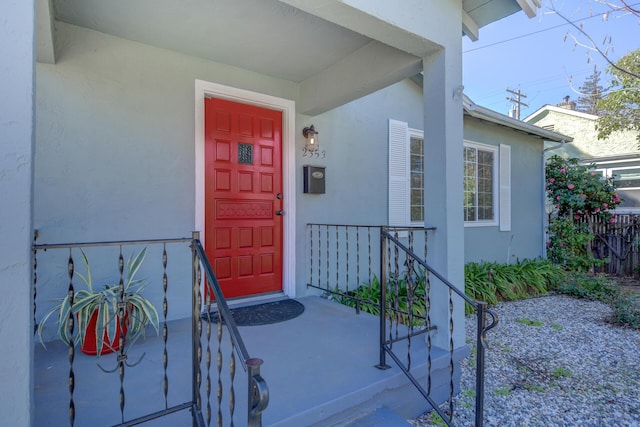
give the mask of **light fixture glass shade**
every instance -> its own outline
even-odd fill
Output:
[[[305,138],[305,150],[311,152],[316,152],[319,148],[318,133],[315,129],[313,125],[303,128],[303,134]]]

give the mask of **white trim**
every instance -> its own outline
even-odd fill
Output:
[[[409,134],[407,150],[408,182],[407,180],[408,191],[407,196],[408,218],[408,222],[410,226],[425,227],[424,210],[425,206],[424,205],[425,196],[424,195],[425,187],[424,176],[424,157],[423,159],[423,219],[420,221],[411,221],[411,138],[421,139],[423,142],[423,157],[427,156],[424,147],[424,131],[417,129],[409,128],[408,130]]]
[[[295,220],[296,216],[295,207],[296,190],[295,185],[295,102],[291,100],[195,79],[195,229],[201,233],[201,240],[204,242],[204,148],[204,98],[213,97],[275,110],[282,112],[283,121],[282,128],[282,154],[283,206],[285,213],[283,220],[283,293],[292,298],[296,296],[295,275]]]
[[[389,153],[388,162],[388,224],[392,226],[406,227],[409,223],[409,167],[408,163],[409,159],[409,131],[407,122],[390,119],[388,121],[388,147]]]
[[[499,185],[498,181],[499,177],[498,171],[499,163],[499,150],[497,146],[475,142],[468,140],[464,140],[463,147],[470,147],[482,150],[483,151],[490,151],[494,153],[493,166],[493,196],[494,218],[493,220],[469,221],[464,221],[464,227],[494,227],[499,225],[500,212],[499,211]]]
[[[610,179],[614,180],[614,185],[616,180],[615,180],[613,175],[614,171],[621,171],[633,169],[640,169],[640,165],[634,165],[632,166],[623,166],[603,168],[601,167],[592,170],[595,172],[602,172],[603,176]],[[616,187],[616,191],[634,190],[638,190],[640,189],[639,185],[635,187]],[[621,179],[616,181],[622,181]]]
[[[504,144],[500,144],[499,149],[499,157],[498,161],[499,165],[499,221],[500,231],[511,231],[511,150],[511,146]]]

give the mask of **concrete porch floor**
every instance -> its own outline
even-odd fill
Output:
[[[263,425],[285,427],[345,425],[382,407],[387,408],[404,418],[413,418],[429,407],[391,359],[386,360],[392,369],[380,370],[374,367],[378,362],[378,318],[364,313],[356,315],[353,309],[316,297],[306,297],[298,300],[305,305],[305,312],[295,319],[271,325],[243,327],[239,328],[250,355],[265,360],[260,373],[269,386],[270,402],[263,416]],[[119,397],[120,384],[118,371],[108,374],[97,368],[96,358],[77,353],[73,365],[75,380],[74,398],[77,426],[117,425],[121,421]],[[38,342],[35,349],[35,398],[36,426],[69,426],[69,364],[66,346],[59,342],[48,343],[46,351]],[[129,363],[135,363],[144,351],[144,356],[139,364],[125,369],[125,419],[135,418],[166,407],[162,389],[163,371],[163,338],[152,335],[134,345],[129,357]],[[169,392],[166,404],[171,406],[190,401],[191,353],[190,320],[169,322],[168,363]],[[435,349],[432,355],[432,374],[435,395],[448,395],[448,355],[443,350]],[[246,376],[238,362],[234,384],[237,406],[234,418],[236,426],[246,425],[246,416],[241,406],[246,396]],[[426,343],[422,335],[412,341],[412,372],[420,378],[426,377]],[[143,424],[150,426],[191,426],[191,416],[187,409],[168,417]],[[211,365],[212,425],[216,425],[216,351],[212,348]],[[223,395],[222,399],[223,425],[230,425],[228,375],[223,372]],[[104,369],[117,367],[114,354],[98,359]],[[227,337],[223,337],[223,370],[228,364],[230,351]],[[203,367],[206,362],[206,342],[203,346]],[[215,342],[215,324],[211,335]],[[207,372],[203,372],[203,390]],[[406,344],[398,344],[397,348],[406,348]]]

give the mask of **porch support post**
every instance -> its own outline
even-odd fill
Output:
[[[3,346],[3,359],[0,365],[0,394],[6,398],[0,399],[0,410],[3,425],[20,426],[29,426],[33,424],[33,348],[34,344],[32,247],[33,231],[33,190],[35,65],[35,0],[11,0],[0,3],[0,56],[2,60],[0,67],[0,91],[3,95],[3,100],[0,104],[0,193],[2,197],[0,212],[0,234],[2,241],[0,248],[0,285],[3,295],[0,301],[0,340]]]
[[[427,226],[437,228],[429,237],[429,255],[427,260],[433,268],[444,276],[457,287],[464,288],[464,251],[463,194],[463,128],[461,54],[461,36],[449,38],[456,42],[423,59],[424,77],[423,93],[424,105],[425,179],[425,222]],[[446,287],[437,281],[432,281],[432,317],[438,329],[437,335],[433,336],[435,345],[445,348],[449,348],[449,297]],[[454,295],[453,323],[454,327],[454,348],[464,345],[464,302]]]

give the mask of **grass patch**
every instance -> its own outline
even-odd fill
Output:
[[[447,424],[440,416],[437,412],[433,411],[430,417],[429,418],[430,425],[440,426],[445,427],[447,426]]]
[[[493,390],[493,392],[495,395],[502,396],[506,396],[510,395],[511,391],[511,389],[512,388],[504,386],[506,387],[499,387]]]
[[[545,388],[543,386],[535,384],[526,384],[525,387],[528,391],[538,392],[542,393],[545,392]]]
[[[516,322],[526,325],[530,326],[539,327],[544,325],[545,324],[541,321],[536,319],[522,318],[515,318]]]
[[[562,331],[563,330],[563,326],[559,324],[554,323],[550,325],[551,328],[558,331]]]
[[[559,367],[560,368],[556,368],[551,372],[554,377],[557,378],[569,377],[573,374],[570,370],[565,368]]]

